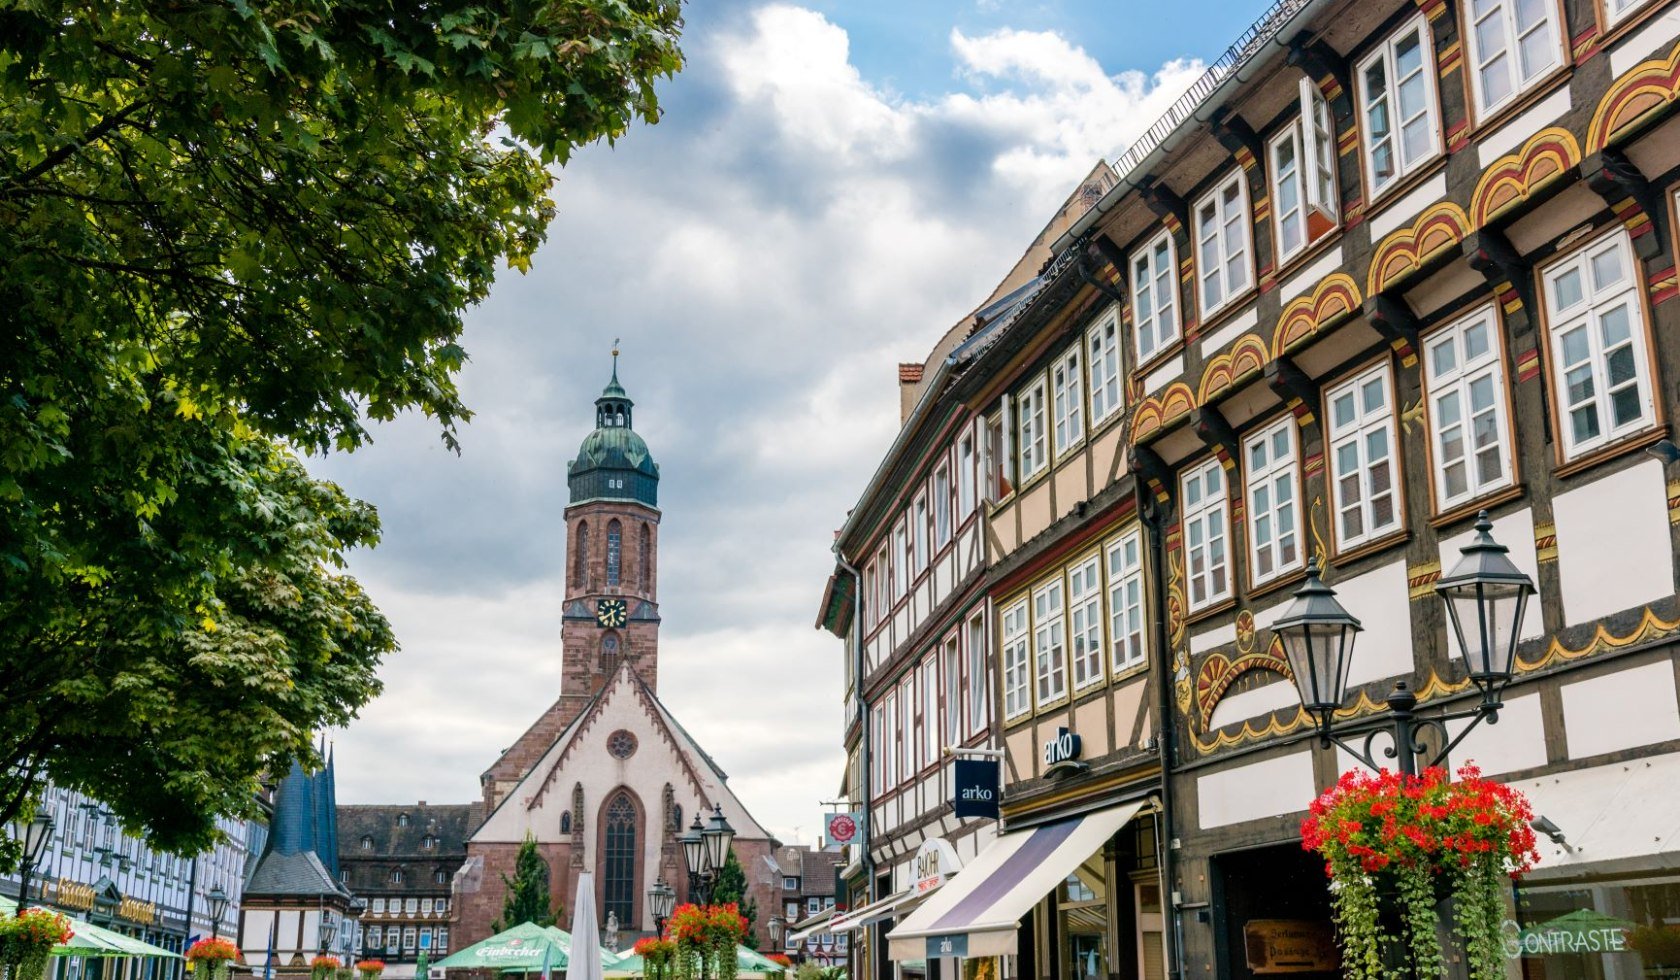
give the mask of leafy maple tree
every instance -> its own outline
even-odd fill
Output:
[[[347,722],[379,689],[374,668],[396,645],[388,624],[342,566],[346,551],[378,540],[374,510],[310,476],[295,453],[354,448],[368,439],[366,423],[416,409],[437,420],[446,444],[469,414],[456,389],[463,310],[485,297],[500,266],[524,269],[553,217],[550,169],[580,147],[659,116],[653,83],[681,68],[677,0],[14,0],[0,9],[0,823],[28,814],[45,778],[102,799],[125,824],[165,848],[194,852],[212,840],[217,816],[247,811],[261,772],[312,755],[311,732]]]

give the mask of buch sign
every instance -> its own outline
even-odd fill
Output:
[[[1248,968],[1255,974],[1278,974],[1334,971],[1340,968],[1340,960],[1329,921],[1264,919],[1250,921],[1243,926]]]
[[[997,819],[999,815],[999,762],[994,759],[957,759],[954,764],[954,812],[957,817],[981,817]]]

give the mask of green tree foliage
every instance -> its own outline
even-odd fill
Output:
[[[586,142],[619,137],[636,119],[657,119],[653,82],[679,68],[677,0],[81,0],[14,0],[0,6],[0,823],[28,813],[44,778],[95,795],[160,847],[193,851],[212,840],[215,817],[248,808],[260,772],[311,756],[312,731],[347,722],[378,690],[375,666],[396,645],[386,622],[342,568],[345,551],[377,541],[376,515],[332,485],[312,480],[294,453],[356,447],[367,440],[366,422],[417,409],[436,419],[449,446],[467,412],[452,377],[467,356],[458,344],[463,310],[485,296],[500,265],[524,269],[553,216],[549,169]]]
[[[758,940],[754,929],[757,913],[756,901],[748,896],[746,875],[732,847],[711,894],[713,904],[736,903],[740,912],[747,920],[747,934],[741,943],[754,951],[758,949]]]
[[[555,925],[560,913],[560,908],[551,897],[549,867],[539,852],[535,838],[528,832],[516,856],[514,877],[510,878],[505,874],[501,876],[506,892],[502,913],[492,926],[492,932],[497,933],[527,922],[542,926]]]

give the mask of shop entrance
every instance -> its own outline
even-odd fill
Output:
[[[1285,844],[1215,856],[1211,860],[1212,909],[1219,966],[1218,975],[1231,980],[1249,980],[1287,973],[1293,980],[1333,980],[1339,975],[1327,878],[1321,860],[1303,851],[1298,844]]]

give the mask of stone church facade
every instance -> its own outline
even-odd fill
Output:
[[[490,934],[504,900],[503,876],[512,876],[516,852],[527,835],[534,837],[550,869],[551,892],[570,915],[578,874],[592,871],[600,915],[617,914],[623,947],[656,927],[646,903],[649,886],[662,877],[687,901],[688,884],[678,839],[697,812],[719,806],[737,834],[734,847],[760,911],[755,927],[765,949],[778,886],[767,859],[776,844],[728,788],[726,775],[658,700],[658,466],[632,424],[633,403],[617,379],[616,354],[613,378],[596,402],[596,427],[584,440],[568,471],[567,568],[561,635],[563,674],[560,695],[481,775],[482,801],[487,817],[467,841],[467,861],[454,880],[456,926],[452,945],[459,949]]]

